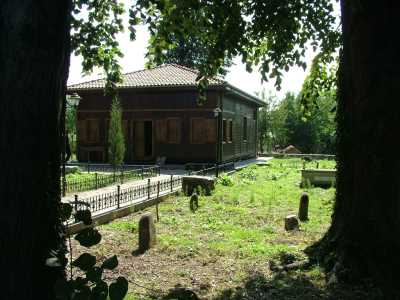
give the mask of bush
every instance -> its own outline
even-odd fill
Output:
[[[223,175],[219,178],[218,182],[223,185],[226,186],[233,186],[234,184],[233,180],[232,179],[232,178],[227,175]]]

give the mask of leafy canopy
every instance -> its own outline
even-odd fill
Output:
[[[295,65],[306,68],[304,55],[308,45],[321,52],[321,62],[330,61],[331,55],[340,44],[340,33],[335,20],[332,0],[223,0],[219,1],[201,0],[136,0],[129,10],[131,39],[135,38],[135,25],[141,23],[147,25],[151,36],[148,51],[150,62],[162,62],[168,52],[176,48],[181,40],[188,44],[191,40],[204,46],[201,50],[202,58],[198,66],[200,73],[198,78],[200,91],[204,91],[208,83],[208,78],[221,72],[225,64],[237,56],[241,56],[249,71],[257,67],[264,81],[274,78],[276,87],[280,89],[283,72]],[[116,85],[121,79],[121,69],[117,61],[122,55],[115,37],[117,33],[123,30],[122,15],[124,11],[122,0],[74,0],[72,23],[72,48],[75,54],[82,55],[84,72],[91,72],[94,67],[103,67],[106,74],[107,83],[106,91],[113,93]]]
[[[260,70],[263,80],[267,81],[269,77],[275,79],[275,85],[279,90],[282,77],[282,70],[286,70],[295,65],[306,68],[304,56],[308,43],[315,49],[319,49],[324,54],[320,56],[326,60],[339,44],[340,33],[335,28],[335,18],[333,14],[333,3],[329,0],[230,0],[220,1],[198,0],[138,0],[135,5],[131,8],[132,24],[136,24],[139,20],[148,25],[152,38],[149,51],[152,55],[161,56],[174,44],[173,36],[186,40],[193,36],[206,46],[207,60],[200,68],[201,74],[199,78],[207,85],[207,77],[217,74],[225,60],[240,55],[250,72],[255,66]]]

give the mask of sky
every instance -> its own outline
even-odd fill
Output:
[[[230,67],[228,75],[225,78],[226,81],[244,91],[253,94],[260,92],[264,89],[269,94],[275,95],[281,98],[287,92],[291,91],[296,93],[300,91],[303,82],[309,70],[314,54],[310,48],[306,53],[307,68],[305,71],[301,68],[297,67],[292,67],[289,71],[284,74],[280,92],[275,89],[273,80],[262,83],[260,74],[255,70],[251,73],[246,72],[245,66],[241,61],[240,57],[234,58],[234,64]],[[144,69],[146,49],[149,37],[149,34],[145,26],[137,26],[136,40],[132,42],[129,38],[129,30],[117,35],[117,39],[124,57],[119,60],[124,73],[131,72]],[[68,84],[72,84],[99,78],[103,77],[101,69],[96,69],[90,76],[83,76],[81,66],[82,58],[71,54],[71,60],[69,74]],[[127,16],[123,19],[127,25]]]

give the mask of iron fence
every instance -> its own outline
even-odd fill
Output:
[[[188,175],[199,175],[203,176],[210,175],[214,175],[215,177],[219,177],[220,174],[225,172],[232,171],[235,169],[235,163],[233,162],[228,162],[230,163],[221,164],[217,164],[210,167],[207,167],[197,171],[188,171]]]
[[[163,194],[164,195],[176,190],[182,186],[182,181],[181,177],[171,175],[169,179],[163,179],[153,183],[149,178],[147,183],[124,189],[122,189],[118,185],[116,191],[102,194],[91,197],[80,199],[75,195],[73,206],[73,214],[80,210],[90,209],[92,215],[96,212],[109,209],[113,210],[121,207],[121,206],[136,202],[147,201],[153,198],[158,197]]]
[[[100,163],[84,162],[86,163],[80,162],[67,162],[65,167],[79,167],[82,171],[90,173],[91,172],[121,172],[140,169],[144,168],[155,167],[159,165],[141,165],[127,164],[123,164],[119,165],[114,168],[111,164],[104,164]]]
[[[143,179],[160,175],[160,167],[158,166],[147,167],[141,166],[142,167],[130,170],[126,170],[122,169],[118,172],[112,174],[108,174],[94,173],[94,177],[87,178],[67,179],[61,181],[61,188],[64,196],[67,193],[78,192],[96,189],[110,185],[118,182],[122,183],[125,181],[135,179]]]

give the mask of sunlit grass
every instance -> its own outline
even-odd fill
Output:
[[[303,162],[299,159],[274,159],[266,166],[250,166],[232,175],[230,180],[232,184],[223,179],[219,180],[215,190],[211,196],[200,196],[198,209],[194,214],[189,208],[189,198],[181,194],[168,199],[159,205],[160,221],[156,224],[158,245],[146,257],[147,263],[171,266],[166,269],[155,269],[153,274],[159,276],[167,276],[166,280],[169,284],[153,281],[151,276],[134,273],[127,276],[165,291],[173,287],[174,283],[186,282],[190,287],[190,281],[196,272],[201,272],[197,276],[211,278],[218,283],[218,288],[212,292],[202,291],[208,298],[222,289],[237,284],[241,284],[252,269],[257,270],[268,276],[267,262],[278,258],[281,253],[290,253],[300,258],[304,256],[302,250],[316,241],[324,234],[330,224],[335,188],[324,189],[313,187],[302,189],[299,185]],[[98,253],[105,256],[110,251],[124,257],[129,261],[133,259],[126,249],[134,250],[137,244],[137,227],[139,215],[132,215],[100,227],[101,231],[105,233],[105,242],[96,249]],[[300,231],[290,232],[284,231],[284,217],[290,214],[297,214],[300,196],[305,190],[310,195],[309,221],[300,223]],[[306,275],[320,284],[323,277],[322,273],[318,268],[310,271]],[[142,295],[137,299],[145,299],[141,288],[130,286],[132,294],[129,299],[136,299],[134,295]],[[318,168],[335,168],[335,163],[330,161],[319,161]],[[316,162],[308,162],[306,168],[316,168]],[[133,258],[138,263],[142,258]],[[154,207],[147,210],[155,212]],[[226,280],[227,272],[231,278]],[[219,272],[214,271],[217,265]],[[175,263],[169,264],[169,259]]]

